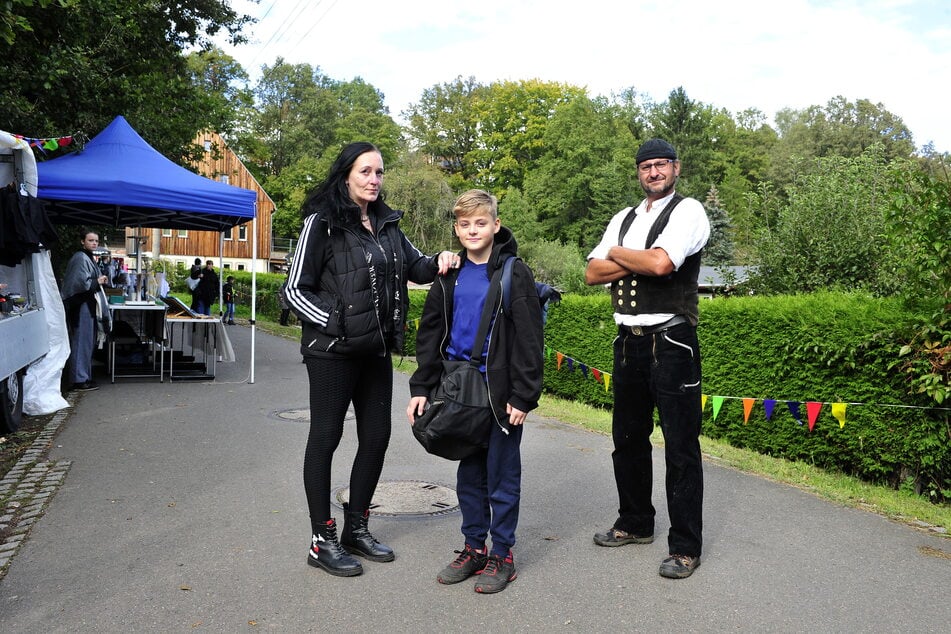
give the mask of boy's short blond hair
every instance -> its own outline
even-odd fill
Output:
[[[459,196],[456,201],[453,208],[453,213],[456,219],[470,216],[481,211],[488,212],[494,221],[498,216],[498,205],[497,198],[486,191],[479,189],[470,189]]]

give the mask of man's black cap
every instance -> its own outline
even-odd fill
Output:
[[[644,161],[659,158],[665,158],[677,160],[677,153],[673,146],[665,140],[658,138],[653,138],[643,143],[638,150],[636,157],[636,163],[639,164]]]

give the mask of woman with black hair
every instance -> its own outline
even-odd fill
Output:
[[[359,142],[344,146],[325,179],[307,198],[302,207],[304,222],[285,288],[286,299],[302,325],[302,351],[309,378],[311,425],[304,460],[304,482],[313,535],[307,563],[339,576],[360,575],[363,567],[350,553],[375,561],[391,561],[396,557],[389,547],[379,542],[368,530],[369,506],[381,473],[391,430],[392,379],[391,351],[402,351],[408,301],[406,282],[427,283],[459,264],[455,254],[449,251],[427,257],[412,245],[398,226],[403,212],[393,210],[383,202],[382,187],[384,170],[381,152],[371,143]],[[344,505],[344,525],[338,541],[336,521],[330,514],[331,461],[343,433],[344,419],[352,402],[356,419],[358,448],[351,471],[349,502]]]

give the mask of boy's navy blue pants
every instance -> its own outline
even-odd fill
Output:
[[[457,494],[463,519],[462,530],[466,544],[475,549],[481,549],[485,546],[488,535],[492,538],[491,554],[505,558],[515,543],[515,532],[519,515],[521,469],[520,446],[523,426],[513,426],[508,435],[497,425],[493,425],[488,448],[461,460],[457,472]]]

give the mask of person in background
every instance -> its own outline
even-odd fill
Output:
[[[343,147],[322,183],[309,194],[302,206],[303,226],[286,284],[286,300],[302,325],[301,351],[307,369],[310,394],[310,429],[304,455],[303,476],[312,532],[307,563],[336,576],[358,576],[364,569],[351,553],[379,563],[395,560],[393,549],[377,540],[368,528],[369,508],[381,473],[390,436],[393,375],[390,352],[402,350],[408,305],[407,282],[428,283],[449,270],[456,256],[447,250],[435,256],[425,256],[409,241],[398,226],[403,213],[386,206],[382,194],[384,163],[380,151],[368,142],[355,142]],[[332,458],[343,434],[345,416],[352,402],[359,444],[350,473],[349,500],[344,506],[344,526],[338,538],[336,519],[330,513]]]
[[[98,384],[92,380],[92,356],[98,341],[104,337],[104,327],[109,323],[110,313],[102,287],[109,282],[108,276],[101,271],[93,253],[99,245],[99,234],[82,228],[80,232],[81,249],[72,256],[67,265],[62,284],[61,293],[65,308],[70,347],[68,366],[68,375],[71,380],[71,389],[75,391],[88,391],[100,389]]]
[[[223,287],[223,300],[225,307],[224,314],[222,318],[223,322],[229,325],[235,325],[234,319],[235,307],[235,297],[234,284],[235,278],[229,275],[226,279],[226,282]]]
[[[475,592],[487,594],[501,592],[517,575],[513,552],[521,498],[521,466],[520,445],[524,421],[528,412],[536,407],[542,390],[544,343],[541,308],[532,272],[520,259],[513,262],[510,309],[502,310],[501,301],[485,341],[475,341],[493,274],[517,253],[517,244],[510,230],[500,225],[496,198],[484,190],[469,190],[459,197],[454,206],[456,236],[463,245],[462,264],[457,275],[450,274],[434,283],[426,298],[417,335],[417,369],[410,380],[411,398],[406,412],[411,424],[425,411],[429,395],[440,382],[444,360],[469,361],[476,350],[484,353],[484,369],[497,422],[491,430],[488,448],[460,460],[457,472],[457,491],[462,517],[463,550],[455,551],[458,556],[436,576],[440,584],[456,584],[476,574]],[[492,542],[491,551],[485,545],[490,534]]]
[[[213,260],[207,259],[205,267],[200,270],[200,278],[195,291],[197,302],[196,312],[210,316],[212,306],[219,293],[219,278],[213,267]]]
[[[192,295],[192,301],[190,307],[193,311],[198,312],[198,306],[199,298],[197,290],[197,287],[202,277],[202,261],[200,257],[196,257],[193,264],[190,269],[189,276],[187,282],[188,287]]]
[[[289,322],[290,308],[287,301],[285,291],[286,279],[285,282],[277,291],[277,297],[280,308],[279,324],[283,326],[288,326]]]
[[[669,556],[660,563],[659,575],[669,578],[688,578],[701,563],[703,475],[699,437],[701,425],[701,361],[696,329],[698,321],[698,281],[701,253],[710,235],[710,226],[702,203],[674,192],[681,168],[674,146],[659,138],[643,142],[636,155],[637,175],[646,197],[636,208],[624,208],[611,219],[601,241],[589,255],[585,282],[592,285],[612,284],[612,306],[618,333],[614,341],[614,402],[612,424],[614,473],[620,502],[618,517],[610,528],[593,536],[596,545],[610,547],[653,542],[655,510],[652,504],[652,446],[650,441],[656,408],[664,438],[667,504],[670,521],[668,540]]]

